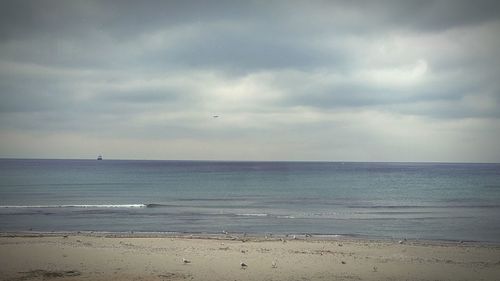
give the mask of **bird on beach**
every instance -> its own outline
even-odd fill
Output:
[[[273,260],[272,264],[272,268],[277,268],[277,264],[276,260]]]
[[[240,262],[240,265],[242,269],[246,269],[246,268],[248,265],[243,262]]]
[[[192,263],[191,262],[191,261],[184,258],[182,260],[184,264]]]

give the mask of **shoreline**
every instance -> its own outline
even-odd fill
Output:
[[[409,243],[442,244],[459,244],[482,245],[500,246],[500,242],[465,240],[441,239],[412,239],[385,237],[376,237],[360,235],[334,234],[301,233],[285,234],[279,234],[269,233],[265,234],[247,233],[240,233],[236,232],[227,234],[219,233],[191,232],[175,232],[153,231],[59,231],[5,231],[0,233],[0,237],[48,237],[71,236],[105,237],[108,238],[172,238],[195,239],[229,240],[264,241],[281,241],[281,239],[304,241],[334,241],[338,240],[349,241],[389,242],[395,242],[404,241]],[[297,239],[292,239],[294,235]]]
[[[189,232],[135,231],[122,232],[106,231],[14,231],[12,232],[4,231],[0,233],[0,238],[7,237],[31,238],[38,237],[63,237],[76,236],[89,237],[112,238],[167,238],[213,240],[241,241],[245,242],[288,241],[307,241],[311,242],[320,241],[337,241],[358,242],[398,244],[418,245],[441,246],[451,245],[452,246],[465,246],[465,245],[478,247],[482,246],[489,247],[496,247],[500,248],[500,242],[483,241],[442,239],[414,239],[383,237],[375,237],[356,235],[332,234],[317,234],[313,233],[289,234],[276,234],[270,233],[266,234],[226,233],[228,234],[218,233]]]

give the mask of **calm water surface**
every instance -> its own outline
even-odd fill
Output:
[[[199,233],[242,232],[257,234],[271,233],[282,234],[294,233],[337,234],[383,238],[464,240],[500,242],[500,164],[399,163],[253,162],[81,160],[10,160],[0,160],[0,231],[127,231],[159,231]]]

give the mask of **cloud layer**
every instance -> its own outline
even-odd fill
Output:
[[[180,159],[406,161],[455,161],[500,162],[500,153],[496,141],[500,136],[500,35],[500,5],[495,1],[274,1],[270,3],[259,1],[236,2],[227,1],[9,1],[0,12],[0,157],[94,157],[98,152],[113,158]]]

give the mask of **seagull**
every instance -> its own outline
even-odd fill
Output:
[[[182,260],[184,264],[192,263],[191,262],[191,261],[184,258]]]
[[[218,115],[213,115],[213,118],[218,118],[220,116]]]
[[[247,266],[248,265],[243,262],[240,262],[240,265],[242,269],[245,269]]]
[[[272,268],[277,268],[277,265],[276,260],[273,260],[272,264]]]

